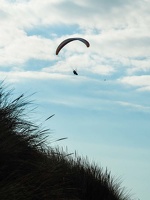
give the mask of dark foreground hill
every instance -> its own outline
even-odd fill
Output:
[[[0,91],[0,199],[3,200],[128,200],[131,198],[127,195],[125,195],[123,189],[121,189],[120,184],[112,178],[107,170],[105,172],[100,168],[93,164],[94,165],[89,164],[88,161],[77,156],[74,157],[70,156],[56,148],[48,147],[45,143],[46,136],[50,130],[41,130],[40,125],[36,125],[30,121],[26,120],[29,118],[24,114],[29,103],[25,99],[23,95],[12,101],[12,95],[10,91],[5,91],[1,84]]]

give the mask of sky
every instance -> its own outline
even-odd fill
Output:
[[[77,151],[78,155],[87,156],[90,162],[94,162],[105,169],[107,167],[115,178],[119,178],[122,182],[122,186],[125,186],[134,199],[146,200],[150,198],[149,188],[150,170],[150,83],[150,0],[144,0],[69,0],[0,0],[0,80],[5,80],[6,84],[15,89],[14,95],[18,96],[23,93],[33,100],[36,110],[31,114],[36,122],[41,123],[42,121],[44,127],[50,128],[49,144],[62,146],[70,152]],[[57,56],[55,53],[57,46],[65,39],[70,37],[82,37],[89,41],[91,47],[87,48],[81,41],[74,41],[65,46]],[[55,142],[55,140],[64,137],[69,138],[59,142]],[[77,68],[78,76],[73,75],[72,70]],[[56,115],[47,121],[44,120],[52,114]]]

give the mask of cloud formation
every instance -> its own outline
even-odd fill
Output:
[[[124,76],[147,73],[150,71],[149,61],[150,53],[150,38],[149,34],[150,26],[150,13],[149,15],[150,3],[146,0],[137,0],[136,3],[128,0],[126,1],[116,0],[112,2],[111,0],[96,0],[92,1],[88,0],[78,1],[55,0],[49,1],[32,0],[16,1],[1,1],[0,16],[0,24],[1,28],[0,37],[1,42],[0,47],[0,67],[8,66],[10,67],[19,66],[21,70],[30,59],[56,61],[56,63],[47,67],[51,71],[58,71],[58,61],[62,61],[61,70],[67,71],[66,66],[68,65],[74,68],[74,62],[76,59],[76,65],[84,69],[86,64],[86,70],[91,73],[106,74],[113,74],[122,70]],[[90,41],[91,45],[90,49],[87,52],[82,46],[77,43],[67,46],[64,51],[61,52],[61,57],[55,57],[55,50],[58,45],[64,38],[76,36],[84,37]],[[64,29],[69,26],[75,28],[70,35],[63,32]],[[46,38],[43,33],[36,30],[41,27],[45,32],[49,30],[49,34]],[[62,30],[62,34],[58,33],[58,26],[59,28],[59,33]],[[84,59],[80,59],[82,55]]]

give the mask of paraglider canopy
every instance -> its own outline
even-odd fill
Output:
[[[90,46],[89,42],[86,40],[82,38],[69,38],[67,39],[60,43],[61,44],[57,47],[56,51],[56,55],[58,55],[61,49],[67,44],[75,40],[78,40],[82,42],[88,47]]]

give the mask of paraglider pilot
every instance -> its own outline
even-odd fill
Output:
[[[77,71],[75,70],[73,70],[74,75],[78,75]]]

